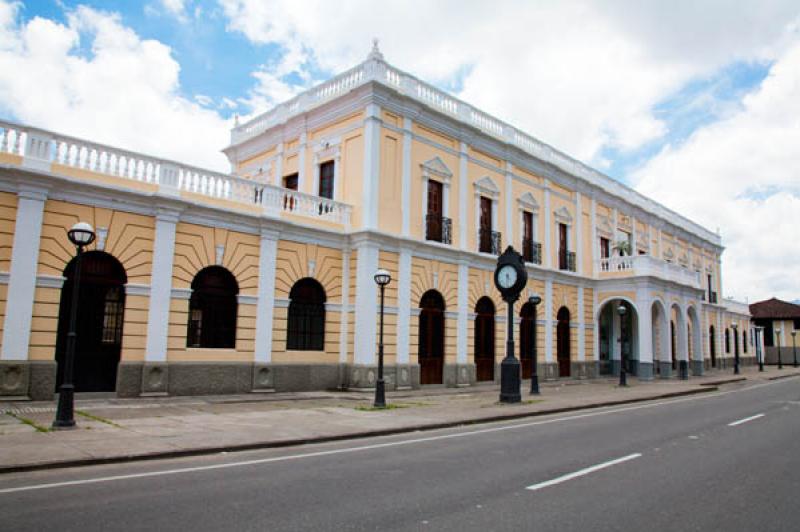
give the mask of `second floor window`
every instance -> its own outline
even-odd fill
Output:
[[[568,235],[569,225],[562,223],[558,223],[559,246],[558,250],[559,270],[576,271],[576,258],[574,252],[569,251],[569,242]]]
[[[522,247],[523,257],[526,262],[541,264],[541,247],[538,243],[534,241],[534,224],[533,213],[525,210],[523,213]]]
[[[329,199],[333,199],[334,193],[334,161],[328,161],[321,164],[319,170],[319,187],[318,196]]]
[[[493,212],[492,199],[481,196],[479,208],[479,252],[498,254],[500,253],[500,233],[493,231]]]
[[[602,259],[606,259],[610,257],[610,240],[604,237],[600,237],[600,254]]]
[[[426,230],[426,239],[449,244],[451,241],[451,220],[443,216],[444,188],[443,184],[438,181],[428,179],[427,197]]]
[[[283,177],[283,187],[290,190],[298,190],[298,174],[294,173]]]

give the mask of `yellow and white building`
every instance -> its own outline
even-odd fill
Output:
[[[233,171],[222,174],[17,124],[0,122],[0,393],[6,396],[53,397],[65,344],[67,307],[72,296],[74,251],[65,231],[80,220],[95,226],[98,238],[84,257],[76,367],[77,391],[115,391],[118,395],[218,393],[372,387],[375,381],[379,292],[372,275],[380,267],[393,275],[386,293],[386,366],[390,388],[438,384],[461,387],[498,379],[506,332],[505,307],[491,281],[497,253],[510,244],[526,255],[530,282],[515,310],[517,346],[523,356],[523,372],[529,375],[533,337],[537,348],[540,374],[547,378],[589,378],[618,371],[621,348],[639,379],[674,377],[676,364],[686,360],[694,375],[733,359],[723,348],[723,331],[736,321],[741,332],[750,328],[746,306],[721,300],[721,237],[519,130],[386,63],[376,48],[364,63],[233,129],[226,153]],[[543,299],[536,313],[523,303],[535,292]]]

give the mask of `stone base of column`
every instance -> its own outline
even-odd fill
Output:
[[[703,361],[697,360],[690,360],[690,369],[693,376],[702,376],[704,373],[704,366]]]
[[[0,366],[0,397],[7,400],[13,399],[20,400],[50,400],[54,399],[57,365],[55,361],[1,361]]]
[[[544,380],[549,381],[555,380],[560,377],[559,372],[559,368],[557,363],[545,363],[538,365],[538,370],[540,378],[544,377]]]
[[[660,377],[663,379],[669,379],[673,377],[672,363],[664,361],[658,361],[659,366],[660,370]]]
[[[474,364],[446,364],[444,367],[443,383],[448,387],[468,387],[474,385],[476,381],[476,369]]]
[[[252,393],[271,393],[275,392],[274,379],[274,371],[270,363],[255,363],[253,367],[252,389],[251,390]]]
[[[636,367],[637,371],[636,375],[639,381],[652,381],[654,377],[653,374],[654,369],[653,363],[647,362],[636,361],[637,363]]]
[[[619,376],[620,372],[620,360],[616,359],[613,359],[609,361],[610,363],[611,375],[615,376]]]
[[[140,395],[144,397],[150,397],[167,396],[169,388],[169,365],[165,362],[147,362],[142,365],[141,374],[141,391]]]

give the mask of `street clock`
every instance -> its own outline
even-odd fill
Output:
[[[512,246],[508,246],[498,260],[494,276],[495,285],[506,302],[513,303],[518,299],[521,292],[527,284],[527,272],[523,258]]]

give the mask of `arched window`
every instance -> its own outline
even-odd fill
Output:
[[[320,283],[311,278],[305,278],[296,282],[290,292],[290,300],[288,312],[287,337],[287,350],[313,350],[320,351],[324,349],[325,309],[326,294]]]
[[[725,351],[726,353],[730,353],[730,340],[729,329],[725,328]]]
[[[428,290],[422,297],[420,301],[418,359],[420,366],[420,384],[443,384],[443,377],[445,322],[444,318],[445,304],[443,297],[437,290]]]
[[[187,347],[214,348],[235,348],[238,283],[228,270],[219,266],[210,266],[198,272],[191,285],[192,293],[190,300],[187,339]]]

